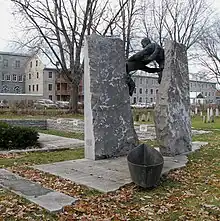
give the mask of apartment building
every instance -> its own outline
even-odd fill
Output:
[[[27,55],[22,54],[7,52],[0,52],[0,93],[25,93],[25,68],[27,61],[30,57]]]
[[[146,74],[146,73],[139,71],[138,70],[134,76],[132,77],[136,85],[136,87],[134,91],[133,96],[130,98],[131,104],[142,103],[152,103],[156,102],[156,99],[159,86],[156,75],[155,76],[151,75],[151,76]],[[205,99],[205,103],[216,103],[216,91],[217,91],[216,87],[216,83],[212,82],[200,81],[190,80],[190,92],[199,92],[203,95]]]
[[[40,94],[46,99],[52,99],[50,100],[56,101],[55,90],[55,83],[57,72],[57,71],[53,65],[48,60],[48,59],[35,55],[28,60],[26,65],[25,72],[26,75],[25,88],[26,93],[31,94]]]

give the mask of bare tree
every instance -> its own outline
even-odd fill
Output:
[[[143,6],[143,23],[145,30],[146,35],[151,36],[156,40],[162,45],[164,41],[164,39],[168,39],[184,44],[186,47],[188,49],[195,44],[203,33],[206,28],[210,14],[208,5],[205,0],[159,0],[150,0],[145,4]]]
[[[98,28],[102,22],[103,17],[105,17],[107,12],[106,8],[109,3],[109,0],[86,0],[82,1],[76,0],[11,0],[15,6],[17,15],[22,16],[22,19],[25,24],[25,31],[28,37],[22,46],[30,46],[33,50],[33,44],[36,50],[40,50],[44,53],[63,75],[65,75],[71,84],[71,108],[72,112],[77,112],[78,90],[83,71],[83,61],[82,54],[83,42],[86,34],[90,34],[98,31]],[[110,20],[105,30],[105,34],[108,32],[109,28],[116,19],[122,8],[119,8],[118,12]],[[128,1],[128,0],[121,6],[123,7]]]
[[[214,75],[216,78],[218,83],[220,83],[219,79],[220,75],[220,23],[219,25],[220,20],[218,19],[219,20],[215,22],[211,28],[206,31],[200,39],[199,44],[201,51],[201,52],[198,56],[201,63],[206,69],[210,74],[212,76]]]

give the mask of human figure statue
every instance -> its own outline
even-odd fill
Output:
[[[143,49],[130,57],[127,61],[126,65],[127,79],[127,83],[129,87],[129,94],[131,97],[135,88],[135,84],[131,77],[133,75],[129,73],[137,70],[140,70],[151,73],[158,73],[158,83],[160,84],[162,77],[162,72],[164,68],[164,62],[165,58],[164,54],[164,50],[161,46],[156,43],[151,43],[150,39],[149,38],[145,38],[141,40],[141,42]],[[157,68],[152,68],[145,66],[148,64],[153,61],[157,61],[155,62],[160,66]]]

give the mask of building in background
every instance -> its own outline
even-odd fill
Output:
[[[155,103],[156,101],[159,85],[157,81],[157,77],[152,75],[148,75],[144,72],[140,71],[137,71],[132,77],[135,82],[136,86],[132,97],[130,98],[131,104],[146,103]],[[190,92],[195,92],[200,93],[201,91],[201,94],[204,98],[204,103],[216,103],[216,93],[217,91],[215,82],[211,82],[201,81],[190,80]]]
[[[0,52],[0,93],[25,93],[25,69],[27,62],[27,61],[30,57],[27,55],[8,52]]]

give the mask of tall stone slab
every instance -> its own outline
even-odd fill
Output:
[[[91,159],[95,160],[120,156],[125,155],[137,144],[137,137],[134,128],[129,96],[128,87],[126,83],[125,63],[123,43],[119,38],[107,38],[94,34],[87,37],[85,43],[85,59],[84,82],[84,103],[85,129],[85,158]]]
[[[155,123],[157,140],[159,141],[160,145],[160,150],[163,156],[173,156],[187,152],[191,150],[191,129],[190,108],[189,85],[189,76],[187,54],[184,45],[171,41],[167,41],[165,45],[165,67],[164,67],[162,80],[160,86],[159,85],[158,97],[155,108]]]

